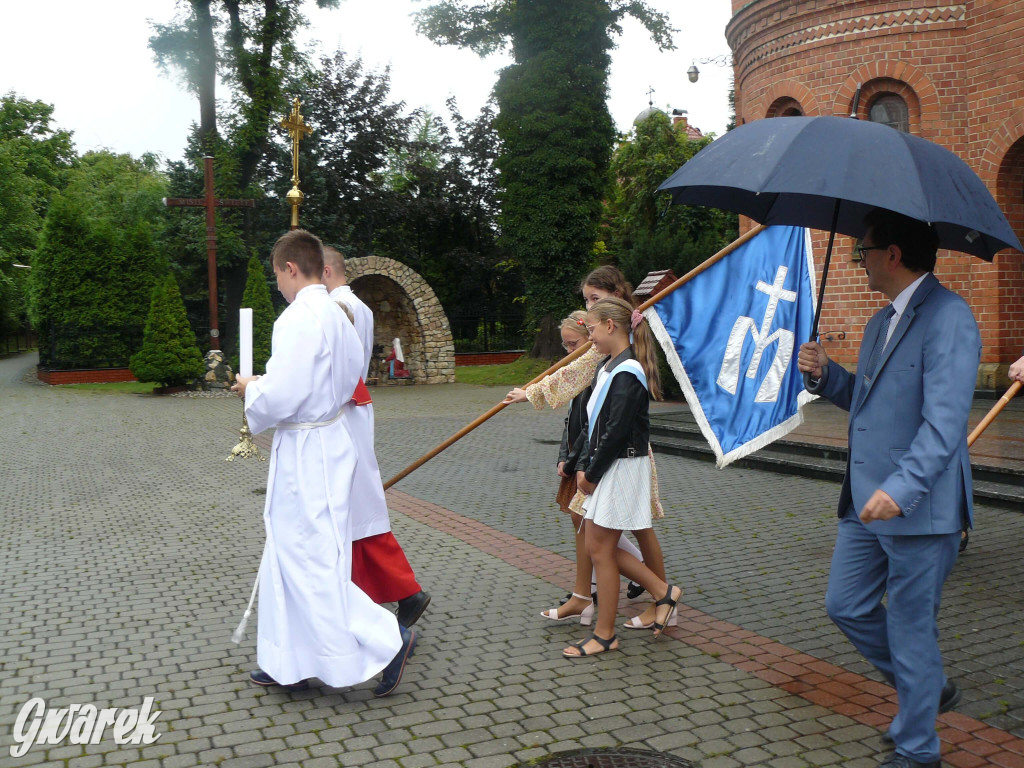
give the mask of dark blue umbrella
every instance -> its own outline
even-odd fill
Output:
[[[841,117],[787,117],[757,120],[734,129],[701,150],[658,188],[672,193],[673,203],[709,206],[742,214],[760,223],[809,227],[830,232],[811,337],[816,337],[834,239],[836,232],[860,238],[864,235],[863,216],[873,208],[887,209],[935,225],[942,248],[965,252],[991,262],[996,252],[1005,248],[1024,249],[982,180],[955,154],[931,142],[880,124]]]
[[[760,223],[802,226],[859,237],[863,235],[862,217],[873,207],[884,208],[935,225],[941,247],[966,253],[991,261],[997,251],[1006,248],[1024,249],[984,183],[958,156],[936,144],[880,124],[840,117],[786,117],[758,120],[732,130],[703,149],[658,188],[672,192],[673,202],[715,207],[745,215]]]

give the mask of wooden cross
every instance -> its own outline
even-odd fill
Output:
[[[201,207],[206,209],[206,235],[208,267],[210,326],[210,350],[221,350],[218,320],[216,260],[215,210],[219,207],[238,207],[255,208],[255,199],[222,199],[214,197],[213,166],[213,157],[205,156],[204,161],[205,198],[163,198],[166,207]]]
[[[290,114],[280,122],[280,126],[287,130],[292,140],[293,162],[293,186],[286,197],[292,208],[291,230],[298,228],[298,206],[302,203],[303,195],[299,188],[299,145],[302,139],[312,134],[312,129],[304,123],[304,118],[300,113],[300,99],[296,97],[293,103],[293,108]]]

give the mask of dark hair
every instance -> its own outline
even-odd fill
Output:
[[[305,230],[297,229],[289,232],[279,238],[273,247],[271,257],[274,267],[280,270],[284,268],[286,262],[293,262],[304,276],[318,279],[323,272],[324,260],[323,246],[319,238]]]
[[[885,209],[874,208],[863,219],[866,228],[871,230],[874,245],[882,247],[897,245],[901,249],[903,266],[912,272],[932,272],[935,267],[939,242],[938,234],[932,225]]]
[[[585,278],[580,287],[582,291],[587,286],[592,286],[608,292],[614,296],[620,296],[633,306],[637,303],[633,296],[631,284],[626,279],[623,273],[617,268],[611,265],[604,265],[594,270]]]
[[[346,275],[345,258],[339,249],[328,245],[324,247],[324,259],[325,265],[329,265],[342,276]]]

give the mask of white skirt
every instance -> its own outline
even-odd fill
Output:
[[[585,498],[582,505],[584,518],[592,520],[602,527],[617,530],[639,530],[652,528],[651,490],[651,464],[648,454],[638,457],[616,459],[598,483],[593,493]]]

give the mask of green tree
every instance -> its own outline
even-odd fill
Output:
[[[43,220],[31,204],[35,191],[35,186],[25,172],[25,161],[4,144],[0,144],[0,334],[25,326],[27,320],[25,296],[25,278],[14,265],[28,262]]]
[[[302,145],[303,157],[307,162],[302,172],[302,187],[307,197],[302,210],[302,224],[327,241],[344,246],[348,255],[364,255],[373,251],[375,230],[386,220],[385,180],[390,158],[406,145],[409,121],[403,114],[404,104],[390,100],[390,72],[365,72],[360,58],[349,59],[339,50],[333,56],[320,58],[318,67],[305,75],[302,90],[304,102],[303,111],[316,130]],[[290,147],[279,155],[280,171],[290,176]]]
[[[248,265],[248,278],[241,306],[253,308],[253,337],[252,342],[253,374],[263,374],[271,353],[273,326],[276,316],[271,299],[263,264],[257,256],[253,254]],[[236,364],[235,371],[239,370]]]
[[[292,94],[301,93],[300,82],[311,66],[295,38],[308,23],[301,11],[305,0],[189,0],[178,4],[178,13],[169,23],[154,23],[149,45],[159,65],[180,75],[185,85],[199,100],[200,120],[188,142],[187,161],[172,168],[172,195],[195,196],[203,189],[201,157],[208,154],[215,157],[217,196],[257,198],[257,211],[218,214],[218,272],[222,291],[220,327],[224,339],[237,339],[237,312],[247,278],[247,265],[250,252],[265,253],[287,226],[289,212],[283,198],[290,188],[291,162],[283,147],[287,139],[277,124],[290,109]],[[183,221],[170,246],[175,258],[185,258],[182,282],[187,300],[200,306],[208,288],[196,277],[205,267],[201,222]],[[215,87],[218,79],[231,87],[231,98],[217,101]],[[339,0],[314,0],[319,8],[337,7]],[[188,229],[194,235],[188,241],[183,236]]]
[[[635,125],[631,133],[621,141],[613,156],[610,175],[611,183],[605,214],[606,260],[614,261],[635,285],[651,270],[671,268],[681,276],[737,237],[737,224],[735,215],[711,208],[672,205],[670,195],[656,190],[670,175],[713,140],[713,135],[690,140],[682,123],[673,126],[665,113],[656,111]]]
[[[541,332],[531,354],[544,357],[558,355],[556,320],[578,304],[577,283],[591,262],[615,131],[606,105],[612,36],[621,32],[621,19],[630,15],[643,23],[661,49],[672,48],[667,18],[638,0],[499,0],[468,6],[457,0],[443,0],[418,14],[419,30],[436,42],[460,45],[484,54],[510,44],[514,63],[501,72],[494,92],[499,109],[495,125],[502,144],[497,161],[503,193],[500,220],[502,242],[510,257],[522,267],[529,324]]]
[[[187,319],[180,291],[173,276],[168,274],[154,286],[144,332],[142,348],[130,358],[130,370],[139,381],[157,383],[166,387],[181,386],[203,375],[205,371],[205,363],[197,345],[195,335]]]
[[[64,184],[66,172],[75,161],[70,134],[51,126],[53,107],[44,103],[20,99],[12,92],[0,98],[0,332],[24,327],[27,322],[27,271],[15,268],[14,264],[28,265],[35,249],[50,199]]]
[[[31,318],[40,335],[41,364],[66,367],[88,367],[124,364],[139,345],[155,277],[168,269],[158,243],[165,212],[161,200],[166,194],[166,182],[156,169],[156,159],[150,155],[138,160],[126,155],[96,152],[86,154],[70,173],[68,187],[52,199],[44,224],[40,244],[33,256],[29,281]]]

